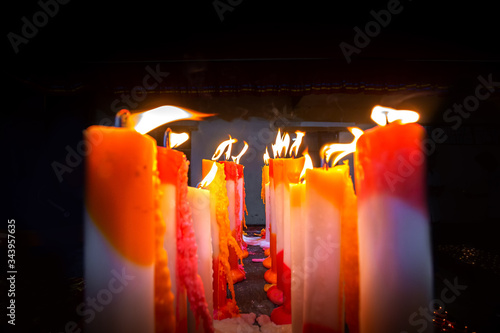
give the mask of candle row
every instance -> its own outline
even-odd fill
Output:
[[[264,276],[267,282],[277,284],[268,289],[268,298],[280,306],[272,312],[271,319],[277,324],[292,324],[292,332],[343,332],[346,324],[351,332],[399,332],[413,329],[411,315],[421,307],[427,306],[432,298],[432,268],[429,227],[425,196],[425,166],[421,147],[425,132],[421,126],[412,122],[416,121],[414,112],[375,107],[371,115],[380,125],[364,133],[358,129],[350,129],[355,138],[352,143],[327,146],[322,150],[325,157],[337,156],[329,169],[326,162],[322,168],[304,167],[304,158],[273,158],[263,169],[263,196],[266,206],[266,221],[269,225],[271,237],[271,268]],[[335,163],[352,151],[355,155],[356,194],[348,165],[335,165]],[[287,141],[278,134],[277,141]],[[414,119],[406,120],[403,115],[409,115]]]
[[[244,275],[244,270],[240,264],[246,248],[242,238],[242,226],[244,219],[244,197],[243,166],[232,162],[216,163],[204,160],[215,167],[214,180],[204,185],[207,189],[188,187],[187,182],[189,163],[182,152],[171,149],[175,143],[168,139],[175,134],[167,130],[165,147],[157,147],[155,140],[130,126],[130,114],[125,111],[118,115],[121,127],[90,126],[83,134],[88,142],[99,136],[101,144],[90,151],[86,163],[85,206],[85,265],[86,297],[105,305],[102,315],[98,314],[87,323],[84,330],[94,332],[214,332],[212,320],[239,316],[233,285],[237,280],[230,264],[232,250],[236,258],[236,269]],[[139,119],[147,118],[143,113]],[[228,288],[232,296],[227,296]]]

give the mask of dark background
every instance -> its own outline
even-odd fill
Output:
[[[52,167],[54,161],[64,163],[69,147],[76,147],[86,126],[115,117],[112,102],[142,82],[147,65],[170,73],[157,87],[146,87],[147,97],[131,110],[142,110],[165,104],[184,106],[203,112],[216,112],[224,120],[256,117],[274,120],[276,109],[292,111],[283,115],[293,120],[369,123],[369,106],[365,100],[402,96],[401,101],[390,106],[397,108],[412,107],[422,113],[421,123],[429,129],[443,127],[451,137],[429,157],[430,164],[445,160],[437,168],[441,173],[456,175],[429,187],[429,197],[443,207],[441,216],[432,220],[437,298],[443,287],[443,280],[456,278],[469,288],[446,309],[459,321],[480,332],[498,332],[500,319],[498,213],[498,153],[499,93],[495,91],[455,132],[443,119],[444,111],[474,92],[480,75],[500,81],[498,30],[498,13],[494,1],[459,2],[401,1],[402,10],[347,64],[339,46],[342,41],[354,45],[355,27],[364,28],[373,18],[369,11],[386,9],[389,1],[355,2],[337,2],[243,1],[219,17],[211,1],[177,1],[103,2],[74,0],[64,5],[15,53],[7,36],[11,32],[21,35],[24,16],[33,23],[33,15],[42,9],[36,1],[9,2],[4,9],[3,69],[2,168],[4,195],[4,222],[0,228],[5,234],[7,226],[5,219],[15,219],[17,228],[18,298],[17,323],[33,332],[60,332],[68,320],[78,320],[74,308],[81,301],[82,196],[83,164],[79,162],[59,181]],[[308,98],[324,100],[318,107],[301,107]],[[331,101],[354,106],[346,112]]]

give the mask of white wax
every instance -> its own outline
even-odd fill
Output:
[[[85,331],[99,333],[115,332],[132,333],[140,332],[149,333],[154,333],[154,265],[142,266],[131,262],[116,251],[95,225],[86,210],[84,219],[85,241],[84,255],[85,289],[85,305],[76,308],[77,313],[82,316]],[[94,305],[90,304],[91,299]]]
[[[422,212],[409,205],[397,198],[381,195],[374,195],[368,200],[358,201],[360,280],[360,330],[365,333],[376,332],[400,332],[404,331],[413,332],[418,327],[420,332],[432,332],[432,322],[427,322],[426,330],[420,323],[416,326],[411,323],[411,316],[418,312],[420,307],[429,308],[429,302],[432,298],[432,271],[430,233],[427,218]],[[423,317],[417,316],[416,320]]]

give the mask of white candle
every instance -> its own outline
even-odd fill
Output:
[[[211,216],[215,215],[215,211],[211,211],[210,190],[188,187],[188,200],[191,210],[193,224],[198,252],[198,272],[203,282],[205,296],[210,314],[213,314],[213,297],[212,252],[211,221]],[[196,331],[196,320],[192,312],[188,312],[188,332],[203,332],[203,327],[200,325]]]

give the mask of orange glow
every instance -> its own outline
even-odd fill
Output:
[[[312,169],[314,168],[312,160],[309,154],[308,155],[308,151],[306,148],[303,155],[305,158],[304,166],[301,172],[299,177],[300,181],[300,183],[305,183],[305,178],[307,168],[308,169]]]
[[[170,132],[169,135],[169,148],[173,148],[177,147],[188,140],[190,138],[189,137],[188,133],[182,132],[184,133],[180,133]]]
[[[399,121],[403,124],[417,122],[419,119],[419,115],[417,112],[410,110],[398,110],[391,108],[377,105],[372,109],[371,118],[373,120],[380,126],[384,126],[395,121]]]
[[[264,164],[267,165],[269,164],[269,160],[270,156],[269,155],[268,149],[266,146],[266,151],[264,155],[263,156]]]
[[[239,155],[235,156],[232,156],[233,161],[237,164],[239,164],[240,158],[244,155],[248,148],[248,146],[247,142],[244,141],[244,147],[241,151]]]
[[[221,157],[224,151],[226,150],[226,152],[225,156],[226,160],[229,160],[231,156],[231,152],[232,144],[238,141],[236,140],[238,139],[234,139],[229,136],[229,140],[223,141],[217,148],[213,156],[212,155],[212,160],[216,161],[217,160]]]
[[[299,155],[298,154],[300,145],[305,134],[305,132],[297,131],[296,132],[296,138],[294,142],[290,148],[290,155],[295,156]]]
[[[138,133],[144,134],[164,124],[179,120],[202,120],[203,118],[215,115],[216,114],[205,114],[188,109],[174,106],[167,105],[155,108],[151,110],[133,114],[131,114],[127,122],[127,127],[133,127]]]
[[[356,149],[356,143],[361,136],[365,133],[360,129],[356,127],[349,127],[348,130],[354,135],[354,139],[351,143],[333,144],[326,145],[321,149],[322,155],[325,159],[327,163],[328,163],[332,155],[336,153],[339,153],[333,161],[332,166],[334,166],[340,160],[347,155],[354,152]]]
[[[276,158],[282,157],[286,157],[286,155],[290,145],[290,137],[288,133],[285,133],[282,137],[279,129],[278,132],[276,139],[275,144],[272,145],[273,153],[273,157]]]
[[[200,188],[205,188],[209,186],[214,179],[217,173],[217,163],[215,162],[213,162],[213,164],[210,170],[204,178],[198,185],[197,187]]]

